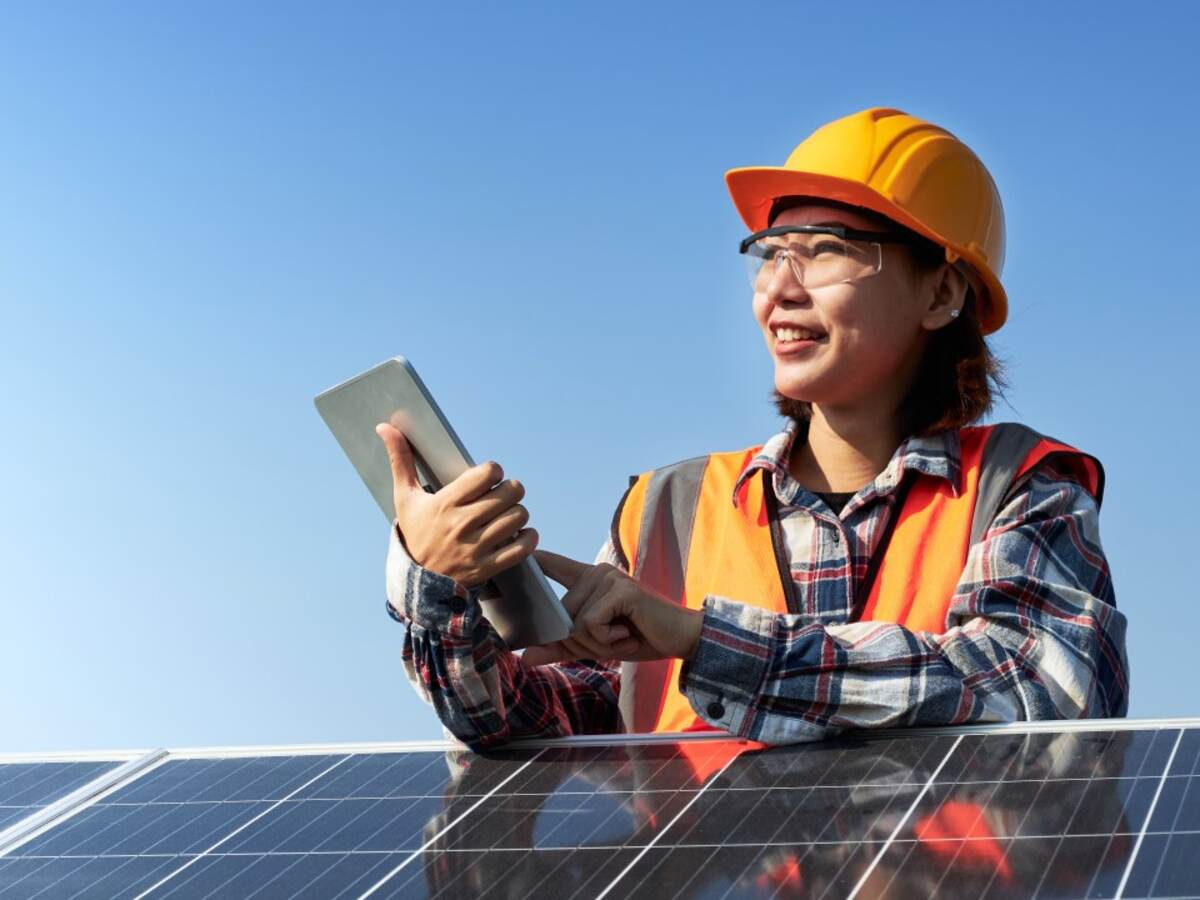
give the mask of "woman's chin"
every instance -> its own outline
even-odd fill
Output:
[[[777,377],[775,381],[775,388],[778,393],[786,398],[800,402],[819,402],[821,392],[817,390],[807,381],[801,382],[794,379],[786,379]]]

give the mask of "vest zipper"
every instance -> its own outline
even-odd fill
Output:
[[[777,499],[774,492],[770,471],[764,467],[762,474],[764,500],[766,504],[768,521],[777,568],[789,613],[800,614],[799,602],[796,592],[795,584],[790,574],[790,570],[783,549],[783,537],[778,515]]]

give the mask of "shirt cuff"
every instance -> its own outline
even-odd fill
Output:
[[[449,576],[424,568],[411,559],[402,541],[398,525],[393,521],[390,538],[386,569],[387,602],[389,614],[398,621],[413,624],[430,631],[457,637],[465,637],[472,633],[482,615],[478,600],[482,592],[482,586],[468,588]]]
[[[752,711],[760,698],[771,655],[771,640],[774,614],[767,610],[710,595],[705,597],[701,634],[695,653],[681,665],[678,688],[687,697],[695,713],[711,725],[735,735],[745,735],[753,723]]]

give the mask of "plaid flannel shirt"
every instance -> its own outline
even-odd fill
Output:
[[[790,476],[786,465],[798,426],[791,422],[749,461],[737,484],[763,468],[771,473],[790,569],[803,610],[798,614],[776,613],[725,597],[705,596],[702,632],[696,654],[681,667],[679,685],[698,716],[714,727],[771,744],[825,738],[848,728],[1125,715],[1128,689],[1124,615],[1116,609],[1109,569],[1099,540],[1097,502],[1072,474],[1048,457],[1010,495],[981,541],[972,546],[950,606],[945,634],[915,632],[890,622],[847,622],[873,552],[895,510],[898,485],[913,473],[948,480],[957,491],[961,473],[958,431],[911,438],[902,443],[880,475],[856,493],[839,515]],[[620,732],[618,662],[585,660],[533,667],[522,664],[480,613],[479,592],[413,563],[393,526],[387,562],[388,612],[407,627],[402,654],[406,674],[420,695],[434,706],[447,732],[477,750],[520,737]],[[595,560],[624,568],[609,538]]]

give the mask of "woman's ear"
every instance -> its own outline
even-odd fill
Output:
[[[926,309],[922,319],[922,327],[930,331],[940,329],[955,320],[961,314],[969,285],[966,275],[951,263],[943,263],[932,276],[932,287]]]

